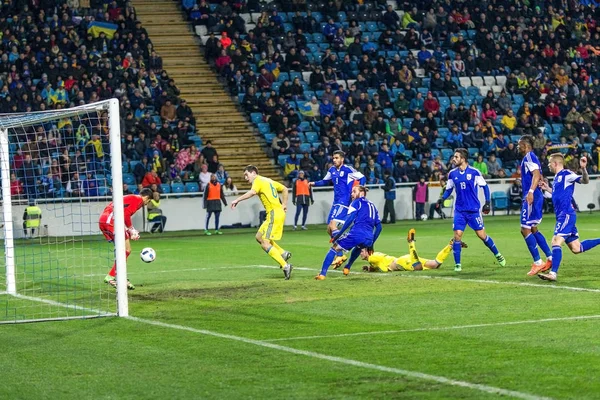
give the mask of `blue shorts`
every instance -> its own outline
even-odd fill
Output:
[[[523,200],[521,210],[521,227],[526,228],[530,228],[536,226],[540,224],[542,220],[544,199],[542,195],[534,195],[534,199],[533,204],[529,205],[526,200]]]
[[[327,220],[327,224],[328,224],[333,220],[337,222],[344,223],[348,215],[349,207],[341,204],[334,204],[331,208]]]
[[[455,231],[459,230],[464,231],[467,225],[474,231],[478,231],[484,229],[483,217],[479,211],[467,212],[455,211],[453,229]]]
[[[564,238],[566,243],[569,243],[579,238],[578,231],[576,227],[576,213],[568,213],[556,216],[556,224],[554,234],[556,236],[560,236]]]
[[[348,251],[357,246],[371,247],[373,244],[373,239],[372,235],[368,235],[366,232],[356,231],[351,230],[335,242],[345,251]]]

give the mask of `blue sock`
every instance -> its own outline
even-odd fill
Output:
[[[579,251],[583,252],[587,251],[599,245],[600,243],[600,238],[595,238],[597,239],[592,239],[586,240],[581,242],[581,250]]]
[[[539,247],[542,251],[545,254],[546,258],[552,256],[552,252],[543,234],[539,231],[538,231],[534,233],[533,234]]]
[[[456,264],[461,264],[461,252],[462,248],[461,243],[460,241],[454,241],[453,246],[453,252],[455,263]]]
[[[535,263],[541,259],[537,246],[538,245],[535,236],[531,233],[530,233],[524,238],[529,251]]]
[[[561,246],[553,246],[552,249],[552,267],[551,271],[555,273],[557,273],[560,266],[560,264],[562,260],[562,250]]]
[[[322,269],[320,273],[320,275],[326,276],[329,267],[332,263],[336,255],[336,251],[334,249],[330,249],[326,255],[324,260],[323,262]]]
[[[353,264],[355,261],[359,256],[362,250],[356,247],[354,248],[353,248],[351,252],[350,257],[345,267],[346,268],[350,269]]]
[[[493,254],[493,255],[497,255],[499,252],[494,242],[491,237],[487,236],[485,240],[483,241],[484,243]]]

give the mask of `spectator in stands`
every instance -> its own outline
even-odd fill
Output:
[[[476,161],[473,163],[473,167],[479,171],[482,175],[484,178],[488,179],[490,176],[488,172],[487,164],[484,160],[484,159],[483,155],[479,154],[478,153]]]
[[[500,122],[503,129],[503,133],[509,135],[516,134],[515,130],[517,126],[517,121],[512,110],[508,110],[507,114],[503,116]]]
[[[460,131],[459,130],[457,125],[453,125],[450,132],[447,137],[446,140],[447,144],[453,149],[460,148],[464,147],[463,141],[463,137]]]
[[[148,188],[152,186],[150,185],[156,184],[157,186],[161,184],[162,182],[156,171],[157,170],[152,170],[148,172],[147,172],[144,177],[141,183],[144,188]]]
[[[377,162],[381,167],[384,172],[388,172],[391,174],[393,170],[393,156],[389,148],[387,143],[383,143],[377,155]]]
[[[496,178],[500,177],[500,173],[501,169],[500,163],[497,160],[495,154],[491,154],[486,162],[488,173],[492,178]]]

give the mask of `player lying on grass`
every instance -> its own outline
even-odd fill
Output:
[[[153,197],[153,193],[151,189],[145,188],[141,190],[139,195],[123,195],[125,229],[125,240],[126,260],[131,253],[130,239],[135,241],[140,238],[139,232],[133,227],[131,219],[134,214],[145,205],[147,205]],[[113,203],[111,202],[103,211],[99,219],[99,227],[104,236],[109,243],[114,243],[115,238],[114,225],[114,216]],[[116,288],[116,260],[112,268],[104,280],[104,282]],[[127,288],[131,290],[135,289],[134,285],[127,281]]]
[[[578,231],[576,225],[576,213],[572,203],[574,191],[574,183],[583,184],[589,184],[589,177],[586,169],[587,165],[587,158],[583,157],[580,160],[581,171],[582,175],[580,176],[569,170],[564,168],[564,156],[560,153],[555,153],[550,156],[548,165],[550,169],[555,175],[552,188],[544,181],[540,182],[540,187],[545,192],[544,196],[552,198],[554,208],[556,217],[556,224],[553,238],[552,239],[552,269],[547,273],[541,273],[537,275],[542,279],[549,281],[557,281],[557,273],[561,263],[562,257],[562,244],[566,243],[572,253],[577,254],[590,250],[600,244],[600,238],[585,240],[580,243]]]
[[[453,250],[453,240],[438,253],[436,257],[432,260],[419,257],[416,249],[415,238],[415,229],[409,229],[407,237],[409,253],[399,257],[395,257],[379,252],[374,252],[372,247],[362,248],[360,255],[362,259],[368,261],[370,265],[363,267],[363,271],[368,272],[416,271],[435,269],[439,268]],[[463,248],[469,247],[463,242],[461,242]]]

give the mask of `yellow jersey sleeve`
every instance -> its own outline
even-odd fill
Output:
[[[370,264],[381,272],[388,272],[389,268],[388,267],[391,263],[395,261],[395,258],[380,252],[375,252],[369,256],[368,261]]]

